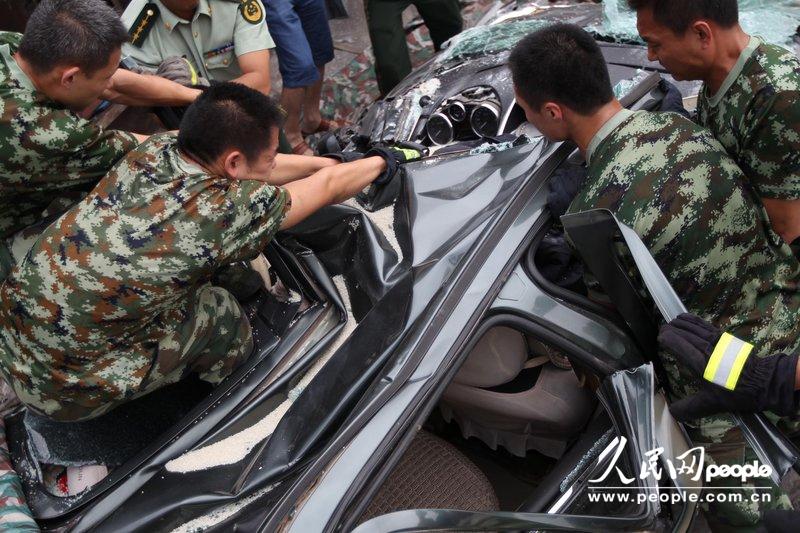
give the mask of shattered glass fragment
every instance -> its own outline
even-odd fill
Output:
[[[520,40],[528,34],[551,24],[553,22],[541,20],[521,20],[506,23],[477,27],[469,29],[452,38],[449,45],[437,58],[438,62],[460,61],[470,57],[497,53],[509,50],[515,46]]]
[[[623,80],[616,84],[613,89],[615,97],[619,99],[627,95],[638,85],[645,79],[650,76],[650,72],[639,69],[633,78]]]
[[[800,4],[795,0],[740,0],[739,5],[741,26],[750,34],[761,36],[768,42],[781,45],[796,47],[795,40],[800,22]],[[638,35],[636,27],[636,14],[628,8],[625,0],[603,0],[604,22],[602,27],[596,26],[586,28],[591,32],[623,42],[642,42]]]

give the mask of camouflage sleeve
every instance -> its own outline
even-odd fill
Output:
[[[262,251],[278,230],[291,204],[289,193],[285,189],[254,180],[234,181],[225,195],[230,202],[232,212],[227,216],[222,238],[221,265],[252,258]]]
[[[92,122],[81,118],[70,112],[63,111],[54,113],[47,119],[52,127],[30,129],[24,148],[36,151],[50,168],[41,173],[41,178],[51,183],[54,175],[59,176],[59,184],[67,187],[75,184],[96,180],[104,176],[117,162],[139,144],[136,137],[130,133],[114,130],[104,130]],[[36,173],[32,173],[31,182],[36,184]]]
[[[756,185],[760,194],[767,198],[790,200],[800,199],[800,93],[793,91],[784,91],[770,96],[760,105],[756,102],[748,112],[742,123],[750,126],[744,135],[739,163],[742,169],[748,177]]]

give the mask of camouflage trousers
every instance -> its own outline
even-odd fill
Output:
[[[71,387],[68,395],[55,383],[50,386],[41,386],[34,389],[23,388],[18,381],[13,382],[14,388],[21,401],[36,412],[59,421],[77,421],[97,417],[126,402],[142,396],[167,385],[178,382],[192,373],[197,373],[202,380],[216,385],[248,359],[253,349],[252,331],[249,322],[238,301],[225,289],[207,284],[198,289],[192,315],[171,333],[158,340],[151,365],[143,379],[130,375],[117,375],[103,378],[103,386],[88,387],[83,391]],[[112,396],[110,390],[126,391],[123,399]]]
[[[4,421],[0,417],[0,530],[4,531],[25,532],[36,532],[40,531],[26,503],[21,481],[12,464],[7,444]]]
[[[729,501],[723,502],[703,503],[701,507],[704,511],[710,528],[715,532],[756,532],[763,512],[773,509],[793,509],[788,495],[768,478],[756,478],[743,484],[740,479],[728,478],[715,478],[706,488],[705,493],[725,494]],[[743,435],[731,416],[722,414],[695,421],[685,425],[694,446],[703,446],[706,454],[706,464],[729,465],[740,465],[751,464],[759,459],[754,450],[747,444]],[[661,358],[668,376],[674,397],[681,398],[697,392],[696,379],[692,378],[687,369],[680,366],[671,354],[661,353]],[[732,501],[739,497],[741,501]]]

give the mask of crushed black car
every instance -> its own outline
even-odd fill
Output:
[[[590,212],[562,220],[585,263],[554,266],[542,244],[563,237],[554,227],[552,176],[579,173],[582,163],[574,145],[548,142],[526,122],[514,98],[505,63],[509,49],[525,34],[553,19],[589,25],[601,14],[592,4],[532,11],[499,4],[482,25],[459,36],[384,99],[368,108],[355,124],[325,141],[338,149],[363,150],[375,145],[413,145],[426,152],[424,160],[409,164],[393,188],[365,191],[356,202],[327,208],[279,237],[263,252],[270,267],[263,273],[271,286],[241,299],[253,326],[256,348],[248,363],[214,389],[193,379],[145,396],[94,421],[58,425],[21,409],[5,420],[11,455],[36,522],[46,531],[209,530],[277,531],[522,530],[557,528],[576,531],[689,530],[698,513],[694,503],[660,503],[659,492],[696,490],[698,482],[685,476],[650,487],[638,478],[633,486],[654,499],[613,505],[591,501],[591,480],[614,465],[609,451],[627,441],[615,475],[633,477],[643,452],[661,446],[675,456],[692,447],[683,430],[669,415],[654,350],[657,320],[681,307],[645,250],[608,212]],[[622,103],[633,109],[661,109],[676,93],[690,99],[697,86],[673,83],[637,43],[600,42]],[[75,495],[56,495],[45,479],[50,466],[104,464],[110,472],[102,481]],[[786,472],[799,457],[763,419],[740,421],[778,476]],[[589,268],[598,278],[603,294],[593,294],[572,272]],[[619,254],[627,252],[639,272],[619,268]]]

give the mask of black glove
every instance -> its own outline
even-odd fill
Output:
[[[339,152],[322,154],[321,157],[324,157],[336,160],[342,163],[346,163],[359,160],[363,158],[364,154],[360,152],[354,151],[349,151],[347,152]]]
[[[404,148],[400,149],[396,148],[389,149],[383,148],[371,148],[363,157],[379,156],[385,160],[387,167],[383,173],[375,179],[373,183],[377,185],[384,185],[390,182],[400,168],[400,164],[421,159],[422,154],[419,150]]]
[[[682,363],[686,364],[700,379],[701,386],[698,393],[672,403],[670,410],[677,420],[684,422],[722,412],[754,412],[771,411],[779,415],[789,415],[795,412],[795,378],[798,359],[797,355],[778,354],[766,357],[757,357],[749,352],[752,346],[722,332],[711,324],[694,315],[682,314],[660,330],[659,343]],[[736,379],[736,367],[741,368],[741,372]],[[744,361],[744,366],[736,365]]]
[[[792,510],[767,510],[764,514],[758,529],[758,533],[792,533],[796,531],[800,522],[800,512]]]
[[[666,94],[658,111],[671,112],[675,112],[680,114],[689,119],[690,115],[684,106],[683,101],[683,96],[679,89],[673,84],[663,79],[659,83],[659,87]]]
[[[205,78],[201,77],[187,59],[179,56],[172,56],[164,60],[157,69],[156,74],[161,77],[188,87],[203,86],[208,86],[209,82]]]

